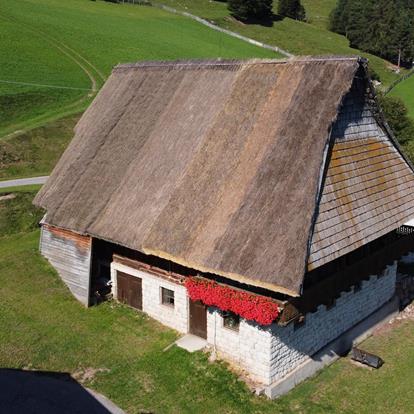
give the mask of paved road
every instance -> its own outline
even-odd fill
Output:
[[[33,185],[40,184],[44,184],[48,178],[48,176],[43,176],[39,177],[27,178],[21,179],[17,179],[4,181],[0,181],[0,188],[5,188],[18,186]]]

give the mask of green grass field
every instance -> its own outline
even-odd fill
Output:
[[[116,63],[143,60],[222,57],[226,58],[277,57],[281,56],[210,29],[190,19],[166,12],[154,7],[113,4],[101,1],[77,0],[19,0],[12,2],[0,1],[0,108],[0,137],[7,137],[0,145],[0,179],[45,174],[49,173],[71,137],[70,128],[74,122],[56,121],[63,117],[73,119],[85,109]],[[273,27],[241,24],[230,17],[224,2],[204,0],[163,0],[165,4],[200,15],[236,32],[282,47],[296,54],[354,54],[359,52],[349,48],[345,37],[327,31],[328,17],[337,0],[304,0],[310,24],[286,19],[274,23]],[[371,56],[370,61],[386,85],[395,78],[382,59]]]
[[[381,369],[372,371],[354,365],[345,357],[279,400],[269,401],[262,397],[255,397],[237,377],[227,369],[224,363],[209,363],[207,355],[200,353],[190,354],[174,346],[167,351],[162,351],[177,338],[177,334],[138,312],[124,306],[109,302],[86,309],[75,300],[50,266],[38,253],[39,232],[36,225],[43,212],[30,206],[35,191],[19,191],[14,200],[0,200],[0,265],[0,367],[68,372],[80,378],[85,371],[99,370],[92,378],[85,380],[84,384],[107,396],[130,414],[146,412],[163,413],[197,413],[201,414],[222,413],[264,414],[291,413],[377,413],[396,414],[411,413],[414,406],[414,321],[406,321],[367,340],[361,347],[379,355],[386,361]]]
[[[329,26],[329,17],[331,12],[337,4],[337,0],[302,0],[302,3],[307,13],[307,18],[308,22],[323,29],[327,29]]]
[[[361,55],[368,58],[372,67],[379,75],[384,85],[388,85],[399,76],[388,69],[389,64],[385,60],[349,47],[349,42],[345,37],[327,30],[329,15],[336,2],[335,0],[307,0],[303,1],[311,23],[300,22],[287,18],[280,21],[275,21],[272,27],[268,27],[257,24],[243,24],[230,17],[227,6],[225,2],[205,0],[163,0],[162,2],[180,10],[184,10],[213,21],[218,25],[266,43],[276,45],[296,55],[321,55],[325,54],[344,55]],[[273,11],[277,12],[277,0],[274,0]]]
[[[399,97],[403,100],[408,110],[409,115],[414,121],[414,76],[412,76],[396,85],[397,86],[391,90],[390,95]]]
[[[80,115],[73,115],[68,117],[62,118],[37,128],[29,130],[11,138],[0,140],[0,180],[22,177],[28,177],[45,175],[49,174],[55,165],[73,136],[73,129]]]
[[[98,89],[110,73],[113,66],[121,62],[186,58],[202,58],[221,57],[226,58],[279,57],[274,53],[254,46],[205,27],[191,20],[152,7],[114,4],[101,1],[77,0],[19,0],[12,2],[1,0],[0,5],[0,107],[5,108],[0,115],[0,137],[23,128],[42,124],[63,114],[78,112],[86,107],[89,102],[88,95],[94,84]],[[80,89],[60,89],[9,83],[4,81],[38,84]]]

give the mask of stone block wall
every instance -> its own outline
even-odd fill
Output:
[[[271,326],[272,337],[270,363],[270,383],[282,378],[289,372],[298,366],[309,356],[314,354],[330,342],[378,309],[383,304],[393,297],[395,291],[396,271],[396,264],[387,267],[381,277],[372,276],[361,284],[360,290],[345,292],[337,299],[335,305],[329,309],[324,305],[320,305],[317,311],[306,315],[305,323],[296,327],[292,324],[282,328],[276,325]]]
[[[224,326],[221,312],[215,308],[209,308],[207,316],[207,340],[209,344],[215,346],[220,356],[235,363],[248,372],[252,379],[259,382],[267,382],[269,374],[269,351],[271,344],[271,334],[269,330],[258,325],[241,319],[240,322],[239,330],[235,331]]]
[[[282,378],[297,367],[308,358],[349,329],[370,315],[393,296],[395,291],[396,269],[396,264],[387,267],[381,276],[372,276],[361,284],[360,288],[343,293],[336,301],[335,305],[328,309],[323,305],[319,306],[316,312],[306,315],[305,323],[295,326],[291,324],[283,328],[275,324],[268,327],[261,327],[256,324],[241,320],[239,332],[235,332],[223,326],[223,320],[219,311],[210,308],[208,316],[208,342],[216,347],[219,354],[249,372],[251,378],[264,384],[268,385]]]
[[[323,305],[319,306],[316,312],[307,314],[304,323],[300,325],[291,324],[285,327],[274,324],[269,327],[262,327],[255,323],[241,319],[238,332],[224,326],[221,311],[212,307],[207,310],[207,342],[217,350],[220,356],[246,371],[252,379],[265,385],[269,385],[282,378],[330,342],[377,310],[394,295],[395,289],[397,263],[388,266],[380,276],[372,276],[367,280],[362,282],[360,287],[342,293],[330,309]],[[183,333],[188,333],[189,303],[185,287],[143,271],[132,268],[120,263],[113,262],[110,267],[113,284],[113,291],[116,299],[116,274],[118,270],[142,279],[143,311],[158,321]],[[175,294],[175,304],[174,308],[161,304],[161,287],[173,290]]]
[[[117,290],[116,281],[116,272],[120,271],[142,279],[142,299],[143,311],[153,318],[165,325],[184,333],[188,333],[188,302],[186,290],[184,286],[173,283],[169,281],[146,272],[129,267],[119,263],[113,262],[111,265],[111,276],[113,287],[113,292],[115,299]],[[161,286],[174,291],[174,307],[162,304],[161,299]]]

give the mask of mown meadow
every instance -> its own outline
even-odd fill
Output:
[[[152,7],[132,5],[119,5],[102,1],[70,0],[64,2],[57,0],[18,0],[14,2],[1,1],[0,6],[0,62],[0,105],[2,109],[0,117],[0,137],[20,129],[42,124],[59,116],[82,111],[110,73],[113,66],[121,62],[131,62],[143,60],[166,60],[196,58],[219,58],[280,57],[276,54],[241,41],[203,26],[189,19]]]

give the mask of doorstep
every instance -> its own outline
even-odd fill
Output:
[[[193,352],[198,351],[204,349],[207,345],[207,341],[204,339],[194,335],[190,334],[186,334],[175,342],[175,344],[179,347],[188,351],[189,352]]]

